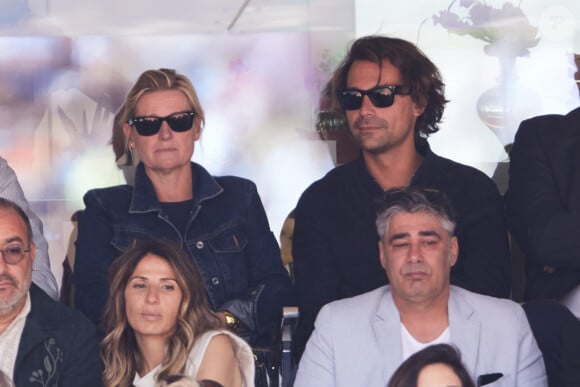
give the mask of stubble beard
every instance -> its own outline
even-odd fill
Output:
[[[397,147],[405,141],[405,137],[397,138],[393,138],[392,134],[389,127],[388,122],[377,117],[373,116],[374,117],[360,117],[355,120],[352,126],[355,129],[351,129],[354,139],[357,144],[363,151],[372,155],[377,155],[384,154]],[[361,131],[360,127],[365,125],[372,126],[380,129],[378,130],[373,130],[373,133],[370,133],[371,141],[365,141],[365,134]]]
[[[26,297],[31,284],[31,272],[23,282],[19,285],[15,278],[7,274],[0,276],[0,280],[10,280],[13,285],[15,290],[13,294],[6,301],[0,300],[0,316],[6,316],[12,313],[16,309],[22,306]]]

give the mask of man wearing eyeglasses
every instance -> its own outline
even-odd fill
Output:
[[[0,198],[0,371],[11,378],[17,387],[26,386],[101,386],[102,370],[98,352],[98,340],[95,327],[81,314],[53,300],[36,285],[32,283],[32,268],[37,246],[32,241],[32,232],[29,219],[22,209],[8,199]]]
[[[443,83],[437,67],[414,45],[404,40],[371,35],[356,40],[334,74],[330,84],[333,107],[345,114],[353,137],[360,146],[360,156],[357,160],[337,167],[320,180],[314,183],[303,193],[296,207],[293,252],[295,279],[300,315],[296,335],[296,353],[300,354],[313,328],[314,319],[322,306],[331,301],[361,294],[386,284],[389,280],[383,275],[378,259],[377,237],[374,227],[377,200],[385,190],[395,187],[418,186],[433,188],[446,193],[459,214],[457,233],[460,245],[458,263],[451,269],[451,283],[472,291],[498,297],[510,297],[511,268],[506,227],[501,196],[492,180],[478,170],[441,157],[432,152],[427,141],[429,135],[438,131],[446,102]]]
[[[0,157],[0,196],[15,202],[19,206],[26,212],[30,220],[33,233],[34,242],[37,247],[37,252],[34,264],[32,277],[34,282],[50,296],[54,299],[58,299],[59,294],[57,282],[51,270],[50,261],[48,253],[48,244],[43,234],[43,229],[41,220],[30,208],[16,175],[14,171],[8,164],[6,160]]]

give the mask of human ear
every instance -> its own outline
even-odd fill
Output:
[[[416,101],[414,97],[413,100],[413,110],[415,117],[418,117],[423,114],[426,108],[427,102],[425,97],[420,95]]]
[[[387,261],[386,257],[384,244],[382,239],[379,239],[378,243],[379,251],[379,256],[381,265],[386,271],[387,265]]]
[[[194,134],[194,141],[200,140],[199,139],[201,135],[201,120],[197,115],[194,120],[193,126]]]
[[[450,266],[454,266],[457,261],[459,249],[458,245],[458,241],[456,236],[452,236],[450,242]]]

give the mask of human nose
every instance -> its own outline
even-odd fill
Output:
[[[374,104],[373,104],[368,95],[364,94],[362,100],[360,110],[360,114],[364,116],[372,114],[374,114],[375,108]]]
[[[146,296],[146,302],[149,304],[154,304],[158,302],[159,301],[159,297],[158,290],[154,287],[149,287]]]
[[[408,261],[412,263],[414,263],[422,261],[422,252],[419,243],[413,242],[414,243],[410,243],[408,254]]]
[[[168,120],[162,120],[161,125],[158,136],[163,139],[167,139],[171,138],[172,134],[172,130],[169,125],[167,121]]]

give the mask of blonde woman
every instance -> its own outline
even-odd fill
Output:
[[[198,380],[213,380],[226,387],[254,386],[254,362],[251,348],[239,337],[225,329],[221,321],[208,307],[204,283],[200,273],[186,253],[174,242],[141,242],[137,243],[111,265],[110,295],[106,305],[103,319],[106,335],[101,345],[101,356],[105,366],[103,385],[119,387],[131,386],[142,387],[153,387],[171,375],[186,375]]]
[[[233,176],[213,176],[204,168],[191,160],[205,121],[205,115],[192,83],[186,76],[170,69],[146,70],[134,84],[115,119],[115,141],[117,152],[121,127],[127,154],[120,163],[138,160],[133,185],[123,185],[91,190],[84,196],[85,208],[79,216],[74,273],[75,307],[84,313],[95,323],[99,323],[107,296],[107,271],[114,259],[129,249],[134,239],[165,238],[179,243],[203,274],[211,308],[234,331],[245,338],[253,347],[270,348],[277,344],[271,332],[279,326],[283,305],[291,303],[292,285],[281,260],[279,247],[270,226],[256,186],[251,180]]]

